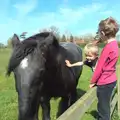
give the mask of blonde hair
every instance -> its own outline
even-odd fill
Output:
[[[96,44],[92,43],[88,43],[84,48],[84,53],[87,55],[89,55],[90,52],[95,55],[98,56],[99,50],[98,46]]]

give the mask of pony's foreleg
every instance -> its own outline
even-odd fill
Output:
[[[36,114],[35,112],[34,120],[39,120],[38,117],[39,105],[38,105],[36,109]]]
[[[77,90],[76,90],[70,94],[69,101],[69,107],[76,102],[77,98]]]
[[[24,98],[22,102],[22,99],[21,101],[19,97],[19,115],[18,120],[38,120],[38,116],[39,104],[39,99],[37,98],[35,98],[31,104],[27,104],[29,103],[29,100],[24,100]]]
[[[42,97],[41,96],[41,101],[40,99],[42,110],[42,120],[51,120],[50,115],[50,99]]]
[[[59,106],[59,110],[57,116],[59,116],[67,110],[70,106],[76,102],[77,98],[77,93],[76,88],[74,91],[68,94],[68,96],[62,98],[61,101],[60,105]]]
[[[59,104],[59,106],[57,116],[58,117],[66,111],[70,106],[76,102],[77,98],[77,94],[76,89],[75,91],[71,93],[67,96],[62,98]]]
[[[68,106],[69,97],[67,95],[66,97],[62,97],[60,102],[59,105],[57,116],[58,117],[67,110]]]

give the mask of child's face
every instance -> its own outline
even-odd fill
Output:
[[[88,53],[90,54],[86,54],[86,59],[90,62],[94,60],[96,59],[94,58],[98,57],[94,54],[90,52]]]

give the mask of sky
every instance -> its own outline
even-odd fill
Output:
[[[59,30],[61,34],[66,33],[71,33],[74,35],[79,35],[77,36],[83,35],[89,33],[94,33],[96,32],[99,21],[106,18],[110,16],[114,17],[119,23],[120,19],[120,10],[119,8],[120,4],[120,0],[70,0],[1,0],[0,5],[0,42],[6,44],[8,39],[15,33],[19,35],[23,32],[28,32],[28,36],[38,33],[41,29],[47,28],[53,25],[59,28]]]

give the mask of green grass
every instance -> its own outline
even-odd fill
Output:
[[[11,77],[7,78],[5,76],[5,72],[9,56],[10,56],[10,51],[8,50],[3,50],[1,51],[0,52],[0,120],[17,120],[18,111],[17,106],[17,94],[15,88],[15,84],[14,80],[13,75]],[[81,76],[79,80],[78,88],[79,88],[83,91],[87,91],[89,88],[89,81],[92,75],[92,72],[89,67],[86,66],[85,65]],[[51,116],[52,120],[55,120],[56,118],[57,109],[60,98],[56,100],[51,99]],[[95,102],[87,112],[85,115],[83,120],[93,120],[93,116],[89,113],[92,111],[96,109],[96,104]],[[41,120],[41,108],[39,111],[39,116],[40,120]],[[114,120],[118,120],[116,113],[115,115]],[[80,96],[80,93],[79,94]]]

